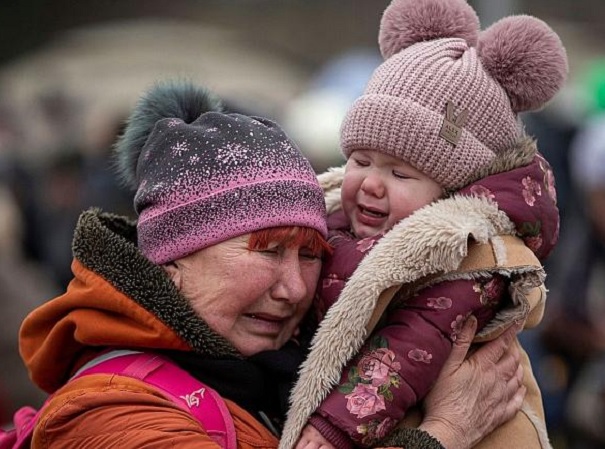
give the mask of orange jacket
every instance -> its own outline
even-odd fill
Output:
[[[32,448],[72,449],[89,448],[163,448],[170,447],[219,449],[218,445],[208,437],[203,428],[193,416],[165,398],[150,386],[137,380],[120,376],[90,375],[70,382],[55,395],[44,411],[34,434]],[[239,449],[275,449],[278,443],[277,438],[247,412],[228,399],[226,403],[234,420]]]

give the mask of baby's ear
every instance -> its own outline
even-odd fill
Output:
[[[169,262],[161,266],[166,272],[169,278],[173,281],[176,287],[179,292],[181,289],[181,272],[179,268],[175,262]]]
[[[545,105],[559,90],[563,85],[568,75],[568,64],[566,52],[557,34],[544,22],[534,17],[522,15],[506,17],[497,22],[479,34],[478,53],[485,69],[503,88],[510,99],[513,111],[517,113],[539,109]]]

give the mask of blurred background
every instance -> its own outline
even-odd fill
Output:
[[[112,144],[140,93],[159,79],[178,77],[203,83],[223,97],[231,110],[271,117],[281,123],[312,161],[318,173],[343,162],[338,149],[338,130],[345,111],[363,89],[374,68],[382,61],[377,48],[378,23],[389,0],[126,0],[113,1],[21,0],[0,5],[0,315],[5,323],[0,327],[0,423],[9,421],[15,409],[26,404],[40,405],[43,395],[30,386],[19,359],[16,340],[20,321],[30,310],[62,290],[70,279],[70,241],[79,211],[94,206],[132,216],[132,195],[116,182],[109,157]],[[562,222],[560,244],[547,264],[549,295],[546,318],[538,329],[522,334],[543,393],[547,419],[555,449],[605,448],[605,287],[603,243],[605,239],[605,20],[605,2],[601,0],[471,0],[484,28],[505,15],[523,13],[544,18],[561,37],[567,49],[571,71],[568,85],[544,110],[523,116],[527,128],[555,169]]]

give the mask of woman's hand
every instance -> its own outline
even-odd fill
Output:
[[[420,428],[435,437],[448,449],[467,449],[472,447],[493,430],[513,417],[521,407],[527,389],[522,385],[523,373],[518,346],[512,343],[521,326],[514,325],[498,338],[481,346],[478,350],[467,358],[469,348],[476,330],[476,318],[470,317],[453,346],[452,352],[440,374],[438,380],[424,402],[425,416]]]

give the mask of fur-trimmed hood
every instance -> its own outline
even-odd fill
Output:
[[[125,218],[92,209],[81,214],[74,234],[73,247],[74,259],[72,266],[74,277],[65,293],[36,309],[25,320],[20,331],[20,351],[34,382],[45,391],[52,392],[61,386],[81,363],[105,347],[145,348],[190,351],[209,356],[241,357],[238,351],[225,339],[214,332],[198,317],[185,298],[181,296],[162,268],[149,262],[136,248],[136,224]]]
[[[511,279],[510,291],[513,304],[501,312],[478,336],[479,340],[491,339],[516,320],[524,320],[533,326],[541,320],[545,299],[543,283],[545,274],[539,260],[550,253],[558,238],[558,216],[550,167],[541,156],[535,154],[528,163],[519,159],[500,162],[494,172],[451,196],[423,208],[399,223],[373,246],[346,284],[338,300],[328,311],[313,340],[310,354],[301,367],[300,377],[291,394],[291,407],[280,445],[280,449],[290,449],[311,414],[339,380],[343,368],[359,350],[376,320],[376,310],[385,297],[388,303],[404,283],[409,294],[429,284],[450,279],[469,278],[485,272],[500,272]],[[318,176],[324,190],[329,215],[340,210],[340,188],[345,170],[341,167]],[[520,168],[504,171],[515,166]]]

